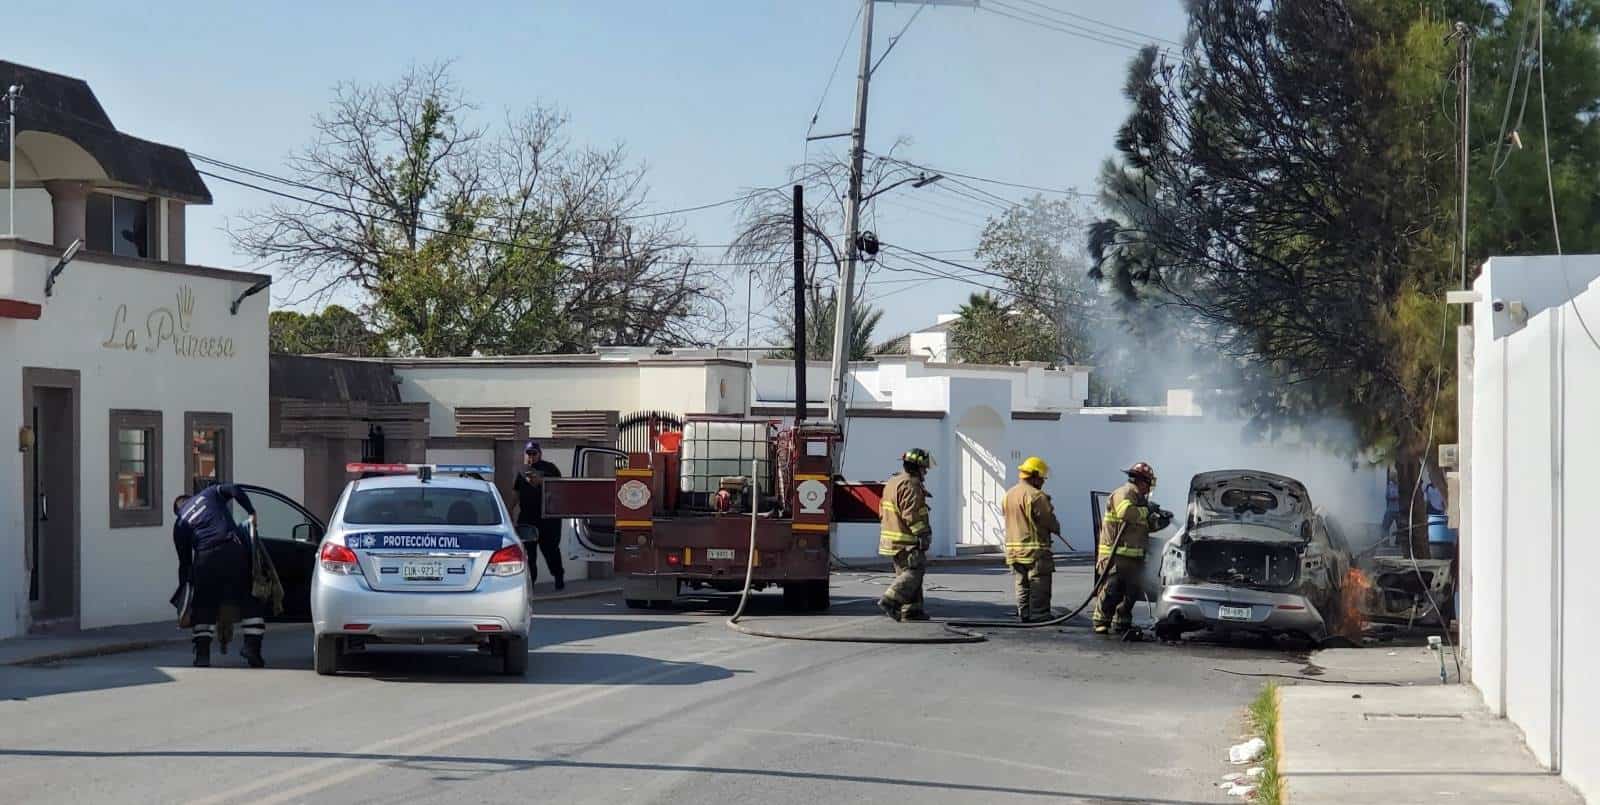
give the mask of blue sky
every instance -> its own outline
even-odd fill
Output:
[[[663,210],[726,199],[752,187],[777,184],[804,153],[804,133],[860,5],[854,0],[620,0],[428,3],[273,3],[164,2],[139,8],[91,2],[25,0],[10,16],[27,22],[28,37],[9,37],[1,57],[87,79],[120,130],[280,175],[285,155],[308,139],[312,114],[325,109],[336,81],[389,82],[411,63],[454,60],[454,75],[489,121],[538,101],[569,112],[573,140],[599,144],[621,142],[648,165],[652,204]],[[1098,28],[1063,11],[1166,39],[1181,39],[1183,17],[1180,0],[1002,0],[982,10],[927,7],[873,78],[868,129],[868,150],[882,150],[903,136],[912,142],[898,154],[922,164],[1022,183],[1089,190],[1127,108],[1120,91],[1132,51],[1001,15]],[[973,248],[985,217],[997,211],[934,186],[886,193],[869,220],[883,240],[927,251]],[[936,313],[954,309],[973,289],[954,281],[902,282],[912,275],[879,271],[870,292],[886,309],[880,337],[931,323]],[[189,260],[219,267],[248,267],[250,259],[234,252],[223,228],[229,219],[268,202],[258,192],[209,180],[216,204],[190,211]],[[852,39],[821,110],[817,133],[849,130],[858,44]],[[735,223],[730,207],[684,215],[685,229],[704,243],[728,243]],[[879,2],[875,37],[879,53],[915,12],[916,5]],[[730,316],[743,323],[745,279],[742,269],[727,269]],[[989,185],[1000,196],[1017,199],[1027,192]],[[756,331],[768,307],[758,294]]]

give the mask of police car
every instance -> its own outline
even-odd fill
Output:
[[[504,673],[519,676],[527,671],[531,609],[527,558],[500,495],[491,481],[492,467],[480,465],[358,463],[347,465],[348,472],[362,476],[346,485],[319,548],[310,588],[316,672],[324,675],[337,673],[345,656],[375,644],[454,644],[472,646],[499,659]]]

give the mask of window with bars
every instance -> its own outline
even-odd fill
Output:
[[[188,441],[185,454],[185,473],[188,480],[188,493],[197,493],[209,486],[232,480],[232,418],[230,413],[198,412],[185,412],[185,431]]]

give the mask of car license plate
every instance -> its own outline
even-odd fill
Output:
[[[735,559],[735,550],[731,549],[722,549],[712,548],[707,550],[708,559],[713,560],[731,560]]]
[[[445,564],[440,561],[407,561],[402,564],[402,576],[407,580],[441,580],[445,574]]]
[[[1253,611],[1251,607],[1239,607],[1223,605],[1219,607],[1219,617],[1224,620],[1230,620],[1247,621],[1251,619]]]

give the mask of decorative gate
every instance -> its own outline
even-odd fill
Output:
[[[652,452],[657,436],[665,432],[682,431],[684,423],[681,416],[667,411],[643,410],[623,415],[618,421],[615,449],[625,452]]]

